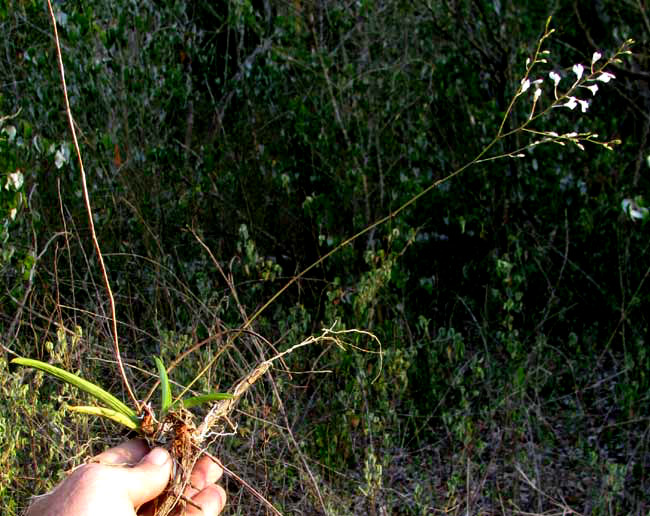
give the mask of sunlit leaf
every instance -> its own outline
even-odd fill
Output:
[[[159,374],[160,379],[161,397],[161,413],[160,417],[163,418],[168,411],[171,406],[172,402],[171,389],[166,369],[161,359],[157,357],[153,357]]]
[[[13,359],[11,362],[43,371],[55,377],[88,393],[106,405],[111,409],[122,414],[136,424],[138,421],[135,411],[111,394],[100,387],[72,373],[47,363],[36,360],[21,357]]]
[[[108,418],[132,430],[137,430],[139,427],[139,423],[137,419],[133,420],[120,412],[105,407],[89,406],[69,406],[68,408],[73,411],[76,412],[89,415],[94,415]]]

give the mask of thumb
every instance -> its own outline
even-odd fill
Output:
[[[135,466],[131,468],[122,470],[125,474],[123,481],[131,501],[136,508],[148,501],[152,500],[162,493],[169,481],[172,469],[171,464],[171,459],[168,452],[162,448],[154,448]]]

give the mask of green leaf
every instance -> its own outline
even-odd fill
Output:
[[[165,366],[160,358],[154,356],[154,360],[157,367],[160,379],[161,395],[161,412],[160,417],[162,421],[172,404],[171,388]]]
[[[120,412],[105,407],[89,406],[69,406],[68,408],[73,411],[76,412],[89,415],[94,415],[108,418],[132,430],[138,430],[140,425],[135,421]]]
[[[53,376],[90,394],[113,410],[125,416],[134,424],[138,425],[139,421],[135,411],[111,394],[100,387],[72,373],[47,363],[32,359],[24,358],[15,358],[10,362],[44,371]]]
[[[184,408],[188,409],[208,402],[221,400],[232,399],[234,395],[227,393],[210,393],[208,394],[192,397],[187,398],[182,401]]]

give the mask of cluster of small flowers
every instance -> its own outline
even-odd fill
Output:
[[[607,83],[616,78],[612,73],[600,70],[596,76],[594,70],[594,66],[602,57],[601,52],[594,52],[591,63],[591,73],[592,77],[585,78],[585,82],[592,82],[595,84],[580,84],[584,74],[585,69],[582,64],[576,64],[571,68],[576,77],[575,81],[569,90],[569,93],[579,86],[588,89],[594,97],[598,90],[598,86],[595,82]],[[531,80],[527,77],[522,80],[517,96],[521,95],[528,90],[531,86],[535,86],[533,101],[534,105],[538,100],[542,93],[540,86],[543,83],[544,79]],[[567,107],[573,110],[579,105],[582,112],[586,112],[589,106],[590,102],[569,94],[565,103],[561,104],[554,104],[554,107]],[[560,74],[555,71],[552,71],[548,74],[554,85],[554,96],[556,102],[560,100],[557,89],[561,79]],[[527,68],[530,64],[530,58],[527,62]],[[545,62],[547,61],[544,59],[538,61]],[[534,111],[535,110],[531,111],[531,119]]]
[[[538,63],[548,63],[546,58],[551,51],[540,49],[542,43],[554,30],[548,30],[541,39],[533,60],[527,59],[525,76],[521,81],[512,103],[524,93],[534,87],[533,100],[532,105],[528,119],[520,128],[525,131],[544,137],[531,143],[527,147],[533,147],[541,143],[551,142],[561,145],[572,143],[584,151],[584,147],[580,142],[589,142],[604,146],[607,150],[612,150],[614,145],[620,144],[620,140],[602,141],[597,140],[598,136],[589,132],[583,133],[572,132],[561,134],[550,131],[537,131],[530,127],[529,123],[546,113],[550,108],[565,107],[573,110],[579,106],[582,113],[586,113],[592,101],[580,97],[575,94],[579,87],[589,90],[593,98],[599,90],[599,83],[608,83],[617,77],[604,69],[612,63],[621,63],[620,55],[631,54],[629,47],[635,42],[630,39],[626,40],[612,57],[602,62],[603,55],[597,51],[592,54],[591,63],[588,69],[581,63],[573,65],[572,69],[575,79],[569,88],[563,92],[558,93],[558,88],[562,79],[560,72],[553,70],[548,73],[548,77],[553,84],[554,98],[550,106],[540,112],[536,113],[537,104],[542,94],[542,88],[545,78],[530,79],[533,67]],[[515,157],[524,157],[518,150],[509,155]]]
[[[567,107],[572,110],[579,104],[584,114],[589,106],[589,101],[580,99],[574,96],[568,96],[567,102],[557,107]],[[588,78],[584,82],[592,82],[599,81],[606,84],[616,77],[611,73],[600,70],[598,77]],[[573,72],[576,76],[576,80],[571,89],[575,88],[583,77],[585,67],[581,64],[577,64],[572,67]],[[553,80],[555,90],[554,92],[556,100],[558,99],[557,92],[557,87],[560,81],[560,75],[553,71],[548,76]],[[591,68],[591,75],[594,75],[594,64],[602,58],[601,52],[594,52],[592,57]],[[580,85],[592,92],[592,97],[595,96],[598,90],[598,84],[592,84]]]

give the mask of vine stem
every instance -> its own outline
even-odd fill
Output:
[[[101,249],[95,232],[93,216],[87,185],[86,176],[69,102],[61,49],[58,34],[56,18],[52,7],[51,0],[47,0],[50,15],[53,27],[54,37],[56,46],[57,58],[64,98],[66,113],[79,165],[83,196],[88,218],[90,231],[94,247],[96,251],[103,280],[108,294],[111,316],[111,328],[114,352],[120,375],[125,388],[136,408],[136,411],[140,412],[140,405],[128,381],[121,357],[118,338],[116,312],[115,303]]]

